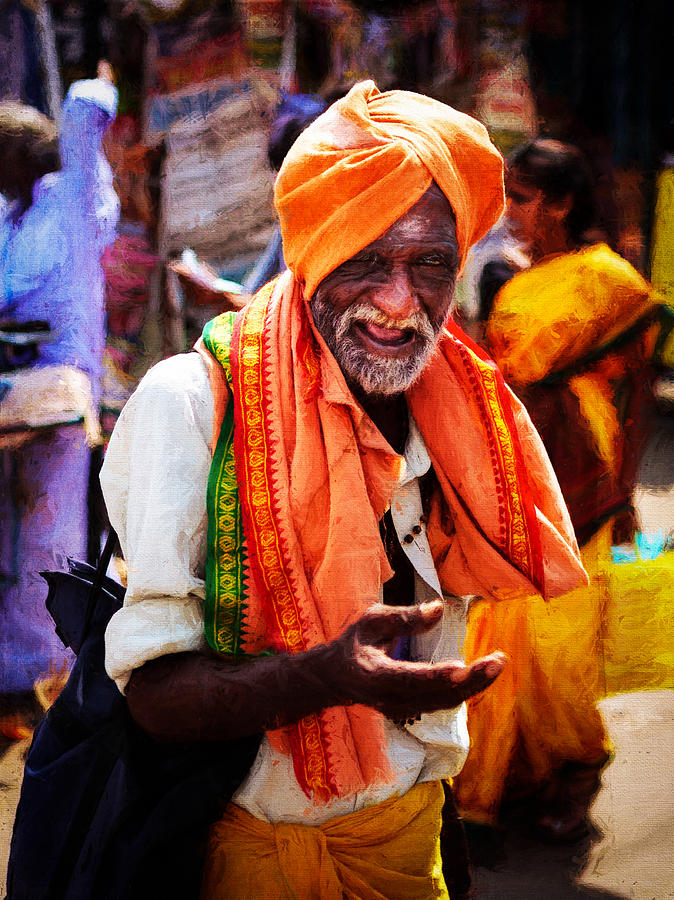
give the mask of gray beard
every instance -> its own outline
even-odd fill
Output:
[[[379,310],[367,304],[358,303],[349,307],[340,314],[336,314],[332,302],[318,289],[312,298],[311,309],[315,324],[338,363],[347,380],[360,386],[366,394],[386,396],[404,392],[415,382],[428,362],[436,348],[443,323],[439,322],[434,326],[424,312],[419,311],[404,320],[392,320]],[[379,358],[371,356],[361,344],[354,338],[353,327],[355,323],[369,323],[384,327],[388,326],[403,329],[412,329],[416,332],[415,342],[407,358]]]

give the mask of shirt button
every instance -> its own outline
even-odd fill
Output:
[[[414,539],[412,534],[406,534],[403,539],[404,543],[408,544],[412,543]]]
[[[415,525],[412,529],[412,534],[415,535],[419,535],[422,531],[422,529],[420,525]]]

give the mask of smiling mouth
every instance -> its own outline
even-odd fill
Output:
[[[386,350],[397,350],[411,347],[416,337],[416,331],[411,328],[400,329],[380,326],[369,322],[355,322],[353,328],[357,334],[364,338],[367,343],[377,349]]]

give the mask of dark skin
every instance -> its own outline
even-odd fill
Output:
[[[327,295],[337,315],[355,302],[365,303],[384,313],[393,323],[420,312],[425,313],[433,326],[438,327],[448,317],[459,263],[454,218],[448,201],[434,184],[415,206],[377,239],[326,277],[317,290]],[[406,442],[408,418],[404,394],[386,396],[366,394],[359,384],[350,379],[350,388],[374,423],[397,452],[402,453]],[[356,327],[354,336],[370,356],[399,358],[410,352],[414,343],[414,336],[404,340],[404,335],[394,329]]]
[[[154,738],[167,741],[234,739],[293,722],[329,706],[359,703],[373,707],[393,719],[405,719],[425,712],[453,708],[491,684],[505,665],[503,654],[493,654],[468,666],[457,660],[433,664],[392,660],[389,653],[397,638],[431,629],[442,618],[442,602],[437,601],[419,606],[395,607],[374,604],[336,640],[296,655],[281,654],[238,663],[213,654],[185,653],[165,656],[149,662],[133,672],[127,690],[128,706],[136,722]],[[360,330],[358,337],[369,354],[399,356],[412,352],[416,338],[394,325],[416,311],[425,312],[431,323],[441,324],[449,313],[458,262],[453,216],[446,198],[434,187],[379,239],[328,276],[321,284],[338,312],[355,302],[367,303],[386,313],[391,324]],[[407,411],[403,394],[382,397],[369,395],[352,382],[354,394],[394,449],[401,453],[407,434]]]
[[[511,173],[506,186],[507,196],[507,215],[513,234],[523,243],[534,264],[547,256],[569,252],[577,248],[569,236],[566,221],[573,202],[570,194],[558,199],[548,197],[540,188],[518,177],[517,169]]]

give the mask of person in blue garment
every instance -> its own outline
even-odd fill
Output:
[[[36,713],[35,688],[53,683],[54,673],[65,673],[70,661],[56,634],[45,604],[45,586],[38,571],[55,568],[62,556],[85,557],[87,544],[87,498],[91,445],[97,438],[96,411],[100,397],[101,370],[105,336],[104,281],[101,260],[104,249],[114,240],[120,205],[112,187],[112,172],[101,150],[103,134],[117,112],[117,93],[111,66],[101,61],[96,78],[72,84],[64,103],[59,136],[52,122],[32,108],[14,103],[0,104],[0,194],[4,198],[0,208],[0,319],[19,325],[37,321],[49,324],[52,340],[40,344],[35,361],[20,377],[33,399],[41,389],[51,401],[64,395],[66,407],[81,407],[85,424],[36,429],[35,438],[19,449],[0,450],[0,735],[6,740],[25,736]],[[7,406],[11,392],[0,403]]]

